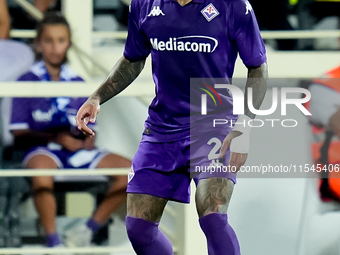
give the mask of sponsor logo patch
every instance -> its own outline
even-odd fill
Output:
[[[153,49],[160,51],[172,51],[199,52],[210,53],[214,52],[218,44],[218,40],[212,37],[199,35],[193,35],[191,36],[186,36],[176,37],[170,38],[166,41],[159,40],[158,38],[150,38],[150,42]]]

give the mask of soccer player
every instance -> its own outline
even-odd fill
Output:
[[[83,169],[125,167],[131,167],[131,161],[118,155],[96,148],[94,137],[86,137],[77,129],[75,119],[77,109],[85,102],[86,98],[77,98],[60,97],[56,98],[13,98],[12,115],[10,128],[15,137],[16,146],[29,150],[23,161],[23,167],[30,169],[47,169],[68,168]],[[35,42],[37,60],[33,65],[29,72],[20,77],[18,81],[83,81],[80,77],[75,74],[66,63],[67,59],[67,52],[71,45],[71,37],[70,28],[65,18],[58,14],[51,13],[46,15],[38,27]],[[105,199],[85,225],[69,230],[66,234],[66,244],[70,246],[89,246],[92,236],[107,220],[112,212],[119,208],[126,199],[127,176],[114,176],[114,181],[108,191]],[[46,233],[47,245],[53,247],[61,245],[61,241],[56,230],[56,203],[53,193],[53,176],[38,176],[32,178],[35,205],[42,225]]]
[[[132,0],[129,16],[128,35],[123,56],[116,64],[107,78],[79,110],[76,117],[79,129],[89,136],[96,135],[87,125],[93,123],[100,109],[100,105],[119,93],[132,83],[142,70],[147,57],[151,52],[153,76],[156,87],[156,95],[149,108],[149,116],[146,121],[142,141],[134,158],[129,176],[128,193],[128,214],[126,221],[128,235],[134,249],[138,255],[166,255],[173,254],[171,243],[158,227],[164,208],[168,200],[189,203],[190,168],[191,161],[206,166],[214,163],[229,165],[238,170],[244,163],[247,157],[249,138],[249,127],[247,123],[255,117],[246,104],[244,114],[239,116],[234,128],[226,127],[220,128],[217,137],[211,137],[210,131],[203,126],[196,126],[196,122],[190,119],[190,114],[200,118],[199,110],[191,111],[190,102],[191,96],[197,96],[191,90],[198,91],[203,84],[198,83],[196,90],[191,87],[190,78],[220,78],[230,83],[238,52],[248,70],[247,88],[252,88],[252,101],[255,108],[259,108],[266,92],[267,63],[265,49],[252,8],[248,1],[240,0],[154,0],[150,1]],[[236,234],[228,223],[227,210],[236,179],[235,173],[227,172],[220,175],[201,173],[194,175],[197,187],[196,202],[200,225],[207,238],[209,255],[241,254]],[[221,104],[225,107],[224,117],[233,122],[237,117],[232,114],[232,100],[230,96],[221,96]],[[219,154],[209,157],[212,150],[217,144]],[[208,103],[209,116],[213,109]],[[215,84],[205,84],[212,89]],[[197,129],[194,133],[190,132],[193,127]],[[245,101],[249,97],[246,92]],[[232,144],[230,156],[229,148]]]

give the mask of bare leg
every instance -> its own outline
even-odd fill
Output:
[[[56,225],[55,221],[56,215],[56,202],[55,198],[53,194],[53,176],[38,176],[36,177],[32,177],[32,187],[35,194],[34,197],[35,206],[38,213],[42,225],[46,233],[47,234],[56,233]],[[55,162],[49,157],[45,155],[36,155],[29,160],[27,164],[27,168],[32,169],[56,169],[58,168]]]
[[[195,197],[196,201],[196,205],[198,214],[200,218],[206,215],[213,213],[227,213],[227,211],[233,190],[234,184],[231,180],[224,178],[211,178],[207,179],[201,179],[198,184]]]
[[[228,221],[227,211],[232,193],[234,184],[231,180],[224,178],[210,178],[199,181],[196,193],[196,203],[200,225],[207,238],[208,250],[209,255],[240,255],[240,247],[235,232],[229,224]]]
[[[104,224],[110,216],[112,212],[116,211],[126,200],[127,176],[114,176],[114,182],[110,188],[107,192],[104,201],[100,205],[93,215],[93,219],[100,224]],[[118,155],[113,154],[109,154],[102,159],[96,168],[110,168],[131,167],[131,161],[125,158]]]
[[[167,205],[167,200],[165,199],[149,195],[141,194],[133,194],[129,193],[127,197],[127,214],[128,216],[137,218],[145,220],[151,222],[159,222],[163,213],[166,203]]]
[[[169,239],[159,230],[158,225],[164,210],[167,200],[165,199],[149,195],[141,194],[133,194],[129,193],[127,201],[128,215],[126,218],[126,226],[129,239],[137,255],[173,255],[173,250]]]

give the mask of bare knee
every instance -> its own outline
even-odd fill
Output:
[[[27,161],[26,167],[30,169],[54,169],[58,168],[58,167],[54,160],[48,156],[44,155],[36,155],[31,158]],[[32,186],[34,193],[44,190],[48,191],[49,190],[53,190],[53,177],[51,176],[34,176],[36,177],[32,177]]]
[[[112,153],[107,155],[98,163],[97,168],[121,168],[126,167],[126,168],[130,167],[132,163],[131,162],[130,160],[126,158],[116,154],[112,154]]]
[[[35,193],[40,190],[53,190],[53,186],[54,181],[52,176],[34,176],[36,177],[32,177],[32,188]]]
[[[131,162],[130,160],[118,155],[114,154],[108,154],[98,163],[97,168],[121,168],[119,167],[126,168],[131,167]],[[128,180],[127,181],[127,176],[110,176],[110,177],[114,182],[112,186],[116,190],[122,189],[126,189]]]
[[[203,179],[199,181],[196,192],[196,205],[198,214],[200,218],[206,215],[213,213],[227,213],[227,211],[233,190],[234,183],[230,180],[225,178],[210,178],[208,179]]]
[[[127,197],[127,215],[133,217],[143,219],[150,222],[159,222],[163,213],[167,201],[166,199],[153,196],[144,194],[137,194],[129,193]]]
[[[29,159],[26,165],[26,168],[33,169],[57,169],[58,167],[58,166],[54,160],[50,157],[46,155],[36,155]]]

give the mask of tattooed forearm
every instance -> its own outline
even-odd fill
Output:
[[[266,94],[267,86],[268,70],[267,63],[265,63],[260,66],[256,68],[249,68],[248,71],[248,77],[246,86],[245,97],[245,115],[249,116],[251,119],[255,118],[255,114],[253,113],[249,110],[247,100],[248,102],[248,88],[252,88],[252,99],[253,105],[255,109],[259,109]]]
[[[102,84],[91,96],[93,98],[99,98],[101,104],[102,104],[122,91],[135,80],[142,70],[144,68],[145,60],[140,61],[136,62],[131,62],[123,57],[115,65],[106,79]]]
[[[202,217],[211,213],[227,213],[228,206],[230,201],[234,185],[232,181],[228,179],[224,178],[210,178],[208,179],[200,180],[196,193],[196,204],[199,217]]]

